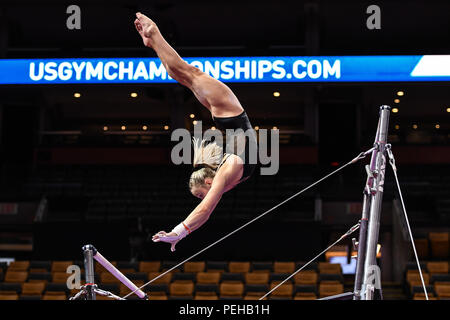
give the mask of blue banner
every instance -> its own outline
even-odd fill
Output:
[[[426,55],[424,56],[361,56],[255,57],[212,57],[184,58],[187,62],[214,77],[224,82],[245,82],[249,83],[264,82],[398,82],[421,81],[450,81],[450,55]],[[128,83],[171,83],[176,82],[169,77],[159,58],[77,58],[73,59],[0,59],[0,84],[23,84]]]

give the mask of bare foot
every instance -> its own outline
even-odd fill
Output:
[[[150,19],[146,16],[139,12],[137,13],[136,14],[136,19],[134,22],[136,28],[139,34],[141,35],[144,45],[148,47],[152,47],[152,40],[154,36],[154,35],[159,33],[159,30],[156,24]]]

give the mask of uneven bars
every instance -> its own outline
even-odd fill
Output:
[[[126,286],[133,292],[135,292],[138,297],[142,299],[146,299],[148,298],[146,294],[141,290],[132,282],[115,267],[105,258],[97,251],[99,250],[95,250],[95,255],[92,257],[98,262],[106,269],[115,277]]]

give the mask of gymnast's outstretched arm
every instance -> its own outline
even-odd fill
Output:
[[[175,252],[175,245],[188,234],[202,226],[209,218],[224,193],[229,190],[231,186],[235,185],[239,180],[242,174],[242,159],[236,156],[230,156],[230,157],[215,176],[210,189],[199,205],[192,211],[184,221],[177,226],[169,233],[161,231],[154,235],[152,239],[155,243],[161,241],[171,243],[171,250]]]

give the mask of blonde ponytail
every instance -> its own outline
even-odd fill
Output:
[[[195,137],[193,139],[194,158],[193,156],[193,166],[194,168],[199,165],[204,164],[214,169],[218,167],[222,159],[223,153],[222,147],[218,146],[215,142],[210,142],[206,140],[201,140]]]
[[[201,165],[202,168],[193,172],[190,177],[189,186],[190,189],[195,186],[199,185],[200,186],[204,184],[205,177],[214,178],[215,174],[215,170],[220,164],[222,160],[223,154],[223,148],[218,145],[214,142],[212,142],[205,140],[201,140],[195,137],[193,139],[193,148],[194,152],[193,161],[193,167],[195,168]]]

